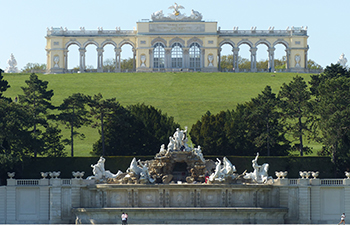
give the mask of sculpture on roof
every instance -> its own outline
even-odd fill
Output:
[[[345,55],[343,52],[337,62],[338,65],[339,63],[342,67],[346,68],[347,58],[346,60]]]
[[[192,9],[191,11],[191,15],[190,16],[186,16],[186,15],[180,12],[180,9],[186,9],[182,6],[177,4],[177,3],[173,3],[175,4],[171,6],[167,9],[173,9],[173,12],[168,14],[168,16],[164,16],[163,11],[164,10],[160,10],[156,12],[154,12],[151,16],[152,20],[155,21],[169,21],[176,20],[189,21],[187,20],[194,21],[200,21],[202,18],[202,14]]]
[[[20,72],[16,66],[17,66],[17,62],[13,54],[11,52],[10,60],[9,58],[7,62],[8,64],[10,66],[5,69],[5,73],[18,73]]]
[[[183,6],[179,5],[176,3],[174,3],[174,5],[169,7],[168,9],[173,9],[174,11],[173,10],[173,15],[178,16],[182,13],[179,12],[179,9],[185,9]]]

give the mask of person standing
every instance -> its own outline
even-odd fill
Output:
[[[345,219],[346,217],[344,212],[341,216],[341,220],[338,224],[338,225],[342,223],[345,225]]]
[[[122,224],[127,224],[127,214],[126,214],[123,212],[121,216]]]

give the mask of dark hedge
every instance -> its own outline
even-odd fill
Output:
[[[21,164],[16,167],[16,174],[15,178],[20,179],[36,179],[41,178],[40,172],[61,171],[61,175],[60,178],[72,178],[72,171],[85,171],[85,178],[92,175],[92,170],[91,165],[96,163],[100,157],[66,157],[64,158],[33,158],[27,159]],[[319,171],[320,173],[319,178],[334,178],[334,166],[329,157],[266,157],[260,156],[258,160],[258,164],[269,163],[269,175],[275,178],[275,171],[288,171],[288,178],[299,178],[299,171]],[[117,173],[118,170],[125,172],[129,166],[133,156],[115,156],[113,157],[106,157],[105,168],[113,173]],[[254,157],[250,156],[228,156],[228,158],[236,168],[238,173],[242,173],[246,169],[248,173],[253,171],[251,162]],[[206,159],[211,159],[215,161],[217,157],[222,161],[223,156],[205,156]],[[153,156],[138,156],[137,159],[146,160],[153,159]]]

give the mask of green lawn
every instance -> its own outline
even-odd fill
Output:
[[[289,83],[297,73],[206,73],[197,72],[193,73],[93,73],[71,74],[38,74],[40,80],[44,80],[49,82],[49,88],[54,90],[53,104],[57,105],[61,104],[63,99],[74,93],[83,93],[89,95],[101,93],[105,99],[115,97],[123,106],[139,103],[144,103],[158,108],[169,115],[174,117],[176,122],[180,123],[182,127],[186,126],[190,129],[193,124],[208,110],[212,113],[217,113],[223,110],[234,109],[236,104],[245,102],[256,96],[264,89],[266,85],[271,86],[273,91],[277,93],[283,83]],[[92,148],[92,144],[98,139],[98,130],[91,128],[82,128],[82,132],[87,136],[85,140],[75,140],[75,156],[88,156]],[[4,74],[4,79],[8,81],[11,87],[3,95],[13,98],[23,93],[21,87],[26,86],[25,81],[29,78],[29,74]],[[298,74],[308,81],[310,80],[310,74]],[[68,130],[63,130],[64,137],[68,137]]]

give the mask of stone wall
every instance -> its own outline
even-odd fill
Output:
[[[238,184],[230,185],[187,184],[149,185],[126,185],[94,184],[92,180],[74,179],[64,179],[54,178],[50,179],[31,180],[7,179],[7,186],[0,186],[0,221],[7,224],[32,223],[120,223],[120,215],[123,210],[129,214],[129,223],[214,223],[218,222],[210,215],[220,215],[221,223],[337,223],[341,213],[350,214],[350,179],[276,179],[273,185]]]

